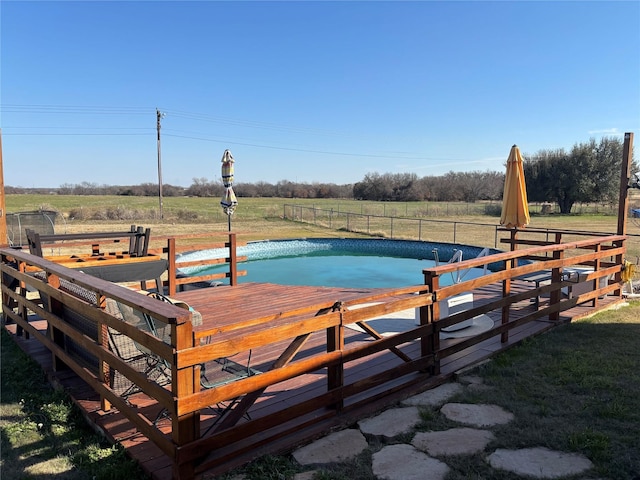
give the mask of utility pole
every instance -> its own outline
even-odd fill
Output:
[[[164,118],[165,114],[161,112],[156,107],[157,123],[157,149],[158,171],[159,198],[159,209],[160,219],[163,220],[163,194],[162,175],[161,152],[161,139],[160,135],[161,125],[161,119]]]

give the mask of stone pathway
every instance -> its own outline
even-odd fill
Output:
[[[387,410],[376,416],[359,421],[358,428],[342,430],[320,439],[293,452],[294,459],[299,463],[310,467],[342,461],[355,457],[369,447],[365,435],[389,439],[401,434],[411,433],[414,427],[421,421],[420,407],[440,408],[440,413],[461,426],[443,431],[421,432],[415,433],[409,443],[400,443],[385,446],[372,455],[372,469],[375,477],[381,480],[443,480],[450,469],[446,462],[447,455],[476,455],[486,451],[485,460],[494,469],[506,471],[529,478],[552,479],[578,475],[591,469],[594,465],[585,457],[577,454],[554,451],[537,446],[515,450],[498,449],[492,452],[486,452],[487,445],[495,438],[490,427],[508,423],[514,419],[513,413],[495,405],[448,403],[448,400],[464,388],[485,388],[481,378],[469,376],[460,379],[466,386],[456,383],[448,383],[405,400],[399,407]],[[312,480],[315,470],[311,469],[295,476],[293,480]]]

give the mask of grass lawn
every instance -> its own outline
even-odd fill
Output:
[[[91,429],[64,391],[52,388],[38,364],[20,350],[3,327],[1,328],[1,341],[0,440],[1,455],[0,476],[3,480],[57,479],[74,480],[126,480],[146,478],[144,472],[126,454],[123,448],[111,445]]]

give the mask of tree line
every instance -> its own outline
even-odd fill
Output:
[[[473,202],[485,200],[501,201],[503,193],[505,173],[504,166],[502,171],[449,172],[443,175],[419,177],[414,173],[367,173],[361,181],[354,184],[304,183],[282,180],[274,184],[268,182],[242,183],[234,184],[234,190],[239,197],[318,198],[348,198],[377,201],[456,201]],[[525,155],[524,169],[529,201],[556,203],[562,213],[569,213],[574,203],[616,203],[618,194],[623,143],[620,138],[606,137],[597,142],[594,138],[587,142],[576,144],[568,151],[562,149],[542,150],[531,156]],[[5,193],[54,193],[62,195],[94,195],[159,196],[158,184],[150,183],[126,186],[112,186],[83,182],[79,184],[64,184],[56,189],[39,189],[5,186]],[[163,197],[179,196],[212,197],[222,196],[223,188],[220,179],[211,180],[204,178],[195,178],[188,188],[163,183]],[[633,173],[638,170],[635,162],[632,167]]]
[[[593,139],[585,143],[575,144],[571,150],[558,149],[540,151],[524,163],[524,170],[527,187],[528,200],[532,201],[553,202],[559,206],[561,213],[570,213],[572,206],[577,202],[592,203],[615,203],[618,199],[620,188],[620,178],[623,149],[623,140],[616,138],[604,138],[597,142]],[[633,173],[639,171],[635,161],[632,166]]]

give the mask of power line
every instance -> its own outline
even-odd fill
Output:
[[[212,142],[215,143],[225,143],[229,144],[254,147],[288,151],[292,151],[308,153],[315,153],[329,155],[376,158],[414,160],[440,160],[444,161],[453,159],[438,158],[432,157],[412,157],[396,155],[365,154],[329,151],[275,146],[269,145],[242,142],[230,141],[226,139],[218,139],[197,137],[182,135],[169,134],[165,132],[165,136]]]
[[[35,133],[18,133],[4,132],[3,130],[3,135],[8,136],[148,136],[148,133],[49,133],[45,132]]]
[[[111,114],[118,115],[125,114],[146,115],[150,113],[151,109],[140,107],[129,107],[91,106],[69,105],[39,105],[1,104],[0,110],[4,112],[17,113],[35,113],[58,114]]]
[[[300,133],[306,133],[337,136],[349,136],[341,132],[303,127],[298,127],[282,125],[266,122],[237,119],[229,117],[224,117],[193,113],[169,110],[164,110],[173,117],[183,118],[235,126],[240,126],[265,129],[286,131]]]
[[[196,133],[203,136],[183,135],[168,132],[190,132],[182,130],[165,129],[165,136],[179,138],[210,142],[276,150],[339,156],[420,161],[462,161],[467,159],[387,154],[389,155],[343,152],[309,148],[278,146],[248,141],[241,141],[210,137],[205,134]],[[149,115],[153,109],[144,107],[125,107],[61,105],[32,105],[2,104],[0,109],[14,113],[78,114]],[[350,136],[342,133],[325,130],[302,127],[294,127],[265,122],[236,119],[228,117],[174,110],[161,109],[163,113],[173,117],[233,126],[273,130],[279,130],[291,133],[299,133],[341,136],[349,138]],[[55,132],[33,133],[8,132],[6,129],[27,127],[5,127],[4,135],[42,136],[143,136],[149,133],[88,133],[69,132],[59,133]],[[153,129],[149,127],[110,127],[115,130],[145,130],[150,133]],[[101,127],[66,127],[74,129],[93,129],[97,130],[108,129]],[[53,127],[30,127],[40,129],[65,127],[57,126]],[[155,110],[157,116],[158,109]]]

